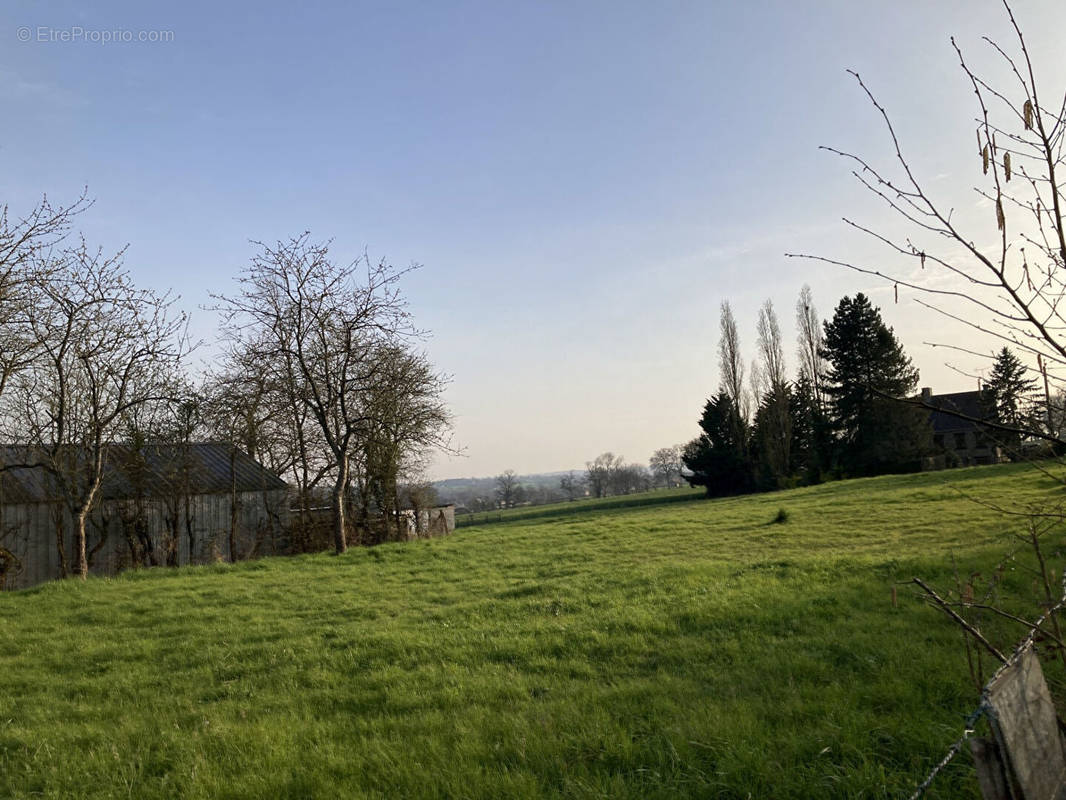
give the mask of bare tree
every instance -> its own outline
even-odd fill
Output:
[[[495,493],[497,501],[502,508],[510,508],[517,504],[520,486],[518,475],[512,470],[509,469],[495,477]]]
[[[448,379],[434,370],[425,355],[387,340],[367,354],[366,381],[352,389],[348,406],[363,409],[363,423],[351,451],[348,486],[344,493],[349,502],[348,525],[361,531],[369,528],[372,506],[389,528],[401,529],[399,482],[418,483],[430,450],[449,447],[450,414],[442,396]],[[205,414],[211,435],[260,459],[274,473],[290,477],[303,512],[295,533],[309,539],[311,498],[322,480],[333,473],[336,462],[298,392],[299,376],[291,376],[261,358],[264,344],[230,341],[219,369],[210,375],[205,386]],[[308,540],[296,544],[309,547]]]
[[[592,461],[586,463],[586,476],[589,489],[593,496],[599,498],[607,496],[611,490],[614,473],[623,465],[624,461],[622,456],[616,456],[611,452],[605,452]]]
[[[573,501],[584,494],[585,490],[585,481],[580,475],[576,475],[571,470],[568,474],[560,478],[559,486],[568,501]]]
[[[760,309],[757,323],[758,371],[763,377],[764,392],[758,399],[757,426],[761,440],[759,446],[768,474],[780,484],[790,473],[791,457],[792,422],[790,412],[790,389],[786,376],[781,331],[771,300],[767,299]]]
[[[976,147],[974,164],[982,184],[975,189],[986,219],[974,223],[954,210],[961,204],[935,196],[927,183],[914,172],[887,112],[857,73],[852,74],[887,129],[895,169],[833,147],[823,148],[851,162],[856,179],[894,212],[906,231],[898,236],[846,218],[846,224],[884,246],[900,265],[894,270],[819,256],[799,256],[852,269],[919,292],[918,303],[990,339],[1011,345],[1027,356],[1030,369],[1052,382],[1062,382],[1055,371],[1066,365],[1066,342],[1062,302],[1066,289],[1066,226],[1063,215],[1066,210],[1064,147],[1066,140],[1066,96],[1060,86],[1054,90],[1052,105],[1046,102],[1045,86],[1039,82],[1024,35],[1008,2],[1003,2],[1013,46],[983,39],[1002,68],[1001,78],[986,77],[974,70],[953,38],[951,43],[976,99]],[[992,359],[995,351],[981,352],[974,348],[943,345],[971,356]]]
[[[619,495],[629,494],[633,492],[644,491],[650,488],[650,476],[647,468],[640,464],[625,464],[620,461],[612,471],[610,483],[612,494]]]
[[[46,196],[23,217],[12,218],[7,204],[0,205],[0,278],[17,277],[23,269],[39,266],[38,262],[66,239],[76,217],[93,205],[84,191],[73,203],[65,206],[52,204]]]
[[[672,447],[662,448],[655,451],[650,459],[649,466],[656,483],[665,487],[680,486],[682,463],[681,456],[683,449],[683,445],[676,445]]]
[[[54,477],[73,520],[73,575],[86,578],[91,554],[86,547],[87,520],[98,503],[111,444],[119,438],[130,417],[150,405],[177,401],[181,360],[187,353],[184,316],[172,316],[170,299],[133,286],[122,266],[122,252],[107,258],[82,244],[50,255],[34,284],[34,304],[24,317],[25,335],[34,342],[37,350],[34,360],[13,376],[10,398],[4,398],[3,416],[10,440],[28,442],[27,458],[39,460]],[[62,570],[68,572],[65,541],[61,531],[56,534]]]
[[[215,368],[206,375],[201,389],[203,425],[206,436],[230,444],[231,458],[235,458],[235,449],[240,449],[265,465],[270,472],[283,477],[296,489],[296,499],[300,512],[292,531],[292,545],[298,550],[307,550],[311,544],[311,496],[330,471],[333,462],[325,456],[329,449],[322,443],[320,429],[311,419],[306,407],[300,400],[293,376],[260,356],[269,346],[261,341],[230,341]],[[230,558],[236,560],[236,516],[231,519]],[[264,508],[267,515],[275,515],[278,509]]]
[[[721,337],[719,342],[720,394],[733,409],[727,414],[731,440],[737,449],[737,453],[741,461],[746,463],[748,459],[749,422],[751,417],[749,400],[744,388],[744,371],[739,336],[735,319],[729,303],[725,301],[721,305],[720,328]]]
[[[373,498],[386,519],[392,515],[398,531],[401,523],[399,481],[406,478],[408,482],[416,482],[426,466],[426,457],[431,450],[448,450],[451,416],[442,396],[449,380],[435,370],[424,354],[393,344],[381,346],[373,357],[380,363],[364,400],[368,413],[369,423],[362,453],[363,459],[356,467],[354,476],[362,502],[362,523],[366,523],[368,503]]]
[[[416,334],[397,285],[402,273],[383,261],[373,264],[366,255],[347,265],[338,265],[329,258],[328,243],[314,243],[306,233],[272,246],[259,243],[261,250],[240,278],[242,293],[235,297],[219,296],[229,338],[244,342],[256,357],[282,371],[300,404],[315,423],[327,449],[333,480],[331,495],[334,546],[337,553],[346,552],[348,522],[346,493],[352,479],[352,463],[374,418],[364,402],[367,390],[376,378],[382,363],[373,356],[382,344]]]
[[[720,387],[736,405],[742,419],[748,420],[750,408],[744,386],[744,367],[737,325],[728,301],[723,301],[721,305],[720,328],[721,337],[719,343]]]
[[[797,345],[797,353],[799,360],[799,368],[798,373],[801,380],[805,380],[810,387],[817,405],[821,408],[823,401],[822,383],[825,370],[825,363],[821,353],[823,346],[823,332],[809,285],[805,284],[801,289],[796,305]]]
[[[760,308],[757,323],[757,340],[760,370],[764,376],[765,382],[770,389],[787,383],[781,332],[777,317],[771,300],[767,299]]]
[[[165,405],[166,417],[153,425],[151,429],[157,442],[157,469],[165,478],[165,486],[160,493],[165,529],[164,548],[167,566],[179,566],[180,539],[186,539],[190,563],[196,559],[198,551],[197,528],[193,510],[193,477],[192,444],[196,435],[203,429],[205,401],[190,385],[181,390],[182,401]]]
[[[261,460],[276,474],[283,474],[291,468],[293,457],[285,432],[275,430],[275,423],[279,415],[277,392],[281,384],[270,364],[254,358],[260,347],[242,349],[237,342],[233,342],[214,363],[214,367],[205,377],[201,391],[203,398],[202,410],[207,434],[212,438],[236,444],[251,457]]]
[[[45,196],[25,217],[12,217],[7,205],[0,205],[0,396],[15,372],[29,364],[38,353],[38,344],[28,323],[30,313],[39,298],[41,283],[46,281],[54,265],[49,254],[64,242],[77,216],[92,205],[84,193],[71,204],[64,206],[53,205]]]

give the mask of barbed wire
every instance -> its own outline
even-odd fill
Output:
[[[1064,571],[1062,581],[1063,594],[1058,603],[1048,609],[1033,623],[1027,636],[1020,642],[1007,660],[1000,665],[982,688],[980,703],[966,719],[962,735],[950,746],[945,756],[930,772],[925,779],[909,797],[909,800],[919,800],[930,787],[936,778],[958,753],[966,741],[975,733],[977,724],[983,715],[991,718],[994,712],[989,699],[989,687],[1008,669],[1018,662],[1025,652],[1034,645],[1035,639],[1040,632],[1040,626],[1066,605],[1066,571]]]
[[[910,796],[909,800],[919,800],[944,768],[951,762],[961,749],[965,742],[975,733],[977,723],[991,708],[983,702],[967,717],[962,735],[951,745],[943,759],[932,769],[925,779]]]

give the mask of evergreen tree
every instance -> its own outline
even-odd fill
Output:
[[[685,446],[682,458],[685,465],[693,474],[686,478],[692,486],[705,486],[708,496],[722,496],[750,491],[752,487],[751,467],[747,454],[747,426],[734,399],[723,389],[706,403],[700,422],[702,434]]]
[[[787,487],[794,484],[794,460],[791,453],[793,441],[792,389],[786,382],[764,392],[759,400],[751,430],[750,450],[754,475],[759,488],[769,490]]]
[[[807,375],[801,373],[789,397],[789,412],[791,420],[792,445],[791,450],[792,473],[808,484],[820,483],[830,469],[834,443],[830,423],[818,399],[816,391]]]
[[[891,398],[902,399],[913,393],[918,383],[918,373],[890,328],[883,323],[879,310],[860,292],[854,299],[845,296],[837,306],[833,319],[824,326],[824,343],[821,354],[829,363],[825,385],[833,424],[838,436],[838,457],[840,466],[849,474],[871,474],[916,469],[931,446],[931,430],[926,411],[895,402]]]
[[[1034,395],[1037,388],[1036,378],[1029,378],[1027,370],[1019,358],[1006,346],[996,356],[991,375],[984,388],[984,400],[987,411],[992,419],[1007,426],[1024,430],[1032,430],[1039,426]],[[995,429],[990,434],[1010,450],[1016,451],[1021,442],[1022,434]]]

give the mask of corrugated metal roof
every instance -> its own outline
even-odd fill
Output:
[[[239,492],[284,490],[288,487],[282,480],[246,454],[226,443],[195,443],[188,445],[150,445],[136,450],[124,445],[109,445],[101,494],[103,499],[127,499],[165,495],[184,491],[187,485],[190,494],[220,494],[230,492],[233,487]],[[0,462],[6,467],[0,473],[0,503],[13,504],[52,501],[60,496],[56,477],[43,465],[46,461],[39,452],[25,447],[0,447]],[[84,454],[70,452],[71,460],[84,459]]]

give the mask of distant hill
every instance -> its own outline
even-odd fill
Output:
[[[441,502],[467,503],[473,496],[491,496],[495,489],[495,476],[487,477],[453,478],[433,482]],[[517,476],[519,484],[527,489],[539,489],[554,490],[558,489],[560,479],[570,473],[571,469],[558,471]],[[585,469],[576,469],[571,471],[577,476],[584,476]]]
[[[454,478],[435,481],[432,485],[440,491],[469,489],[486,487],[491,488],[495,486],[495,476],[485,477]],[[536,486],[557,485],[560,479],[572,470],[562,470],[560,471],[522,475],[518,476],[519,482],[526,486]],[[585,469],[574,469],[575,475],[584,475]]]

